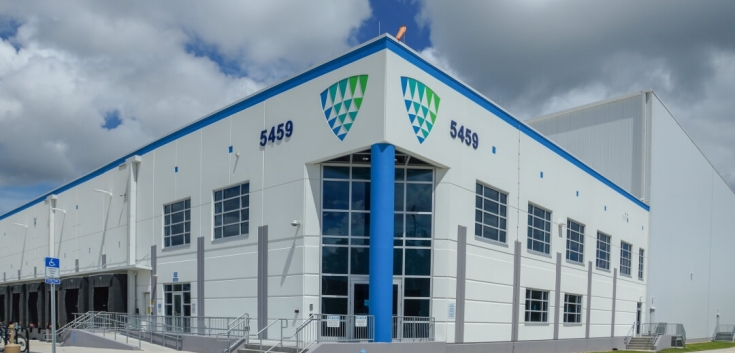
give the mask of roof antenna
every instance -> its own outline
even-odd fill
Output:
[[[406,31],[407,27],[405,26],[401,26],[399,29],[397,34],[396,37],[396,38],[399,42],[403,36],[404,38],[404,35]],[[405,39],[404,42],[405,44]]]

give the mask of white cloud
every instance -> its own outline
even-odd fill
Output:
[[[275,80],[341,53],[353,45],[354,32],[370,15],[368,0],[352,1],[331,0],[322,2],[320,6],[298,1],[155,1],[99,2],[95,1],[0,2],[0,12],[21,23],[15,36],[0,43],[0,187],[46,182],[57,183],[69,181],[162,135],[242,98]],[[186,51],[192,43],[216,51],[221,63],[234,65],[242,74],[224,73],[215,61]],[[123,124],[112,130],[102,128],[105,112],[118,111]],[[0,203],[13,201],[0,199]]]

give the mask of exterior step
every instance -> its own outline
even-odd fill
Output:
[[[631,350],[655,350],[654,344],[655,342],[653,337],[635,337],[627,344],[626,349]]]

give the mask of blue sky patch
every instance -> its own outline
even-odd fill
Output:
[[[221,53],[215,44],[208,43],[197,36],[190,34],[189,37],[190,40],[185,44],[185,51],[189,54],[199,57],[205,57],[216,64],[221,72],[229,76],[242,77],[243,73],[239,65],[236,61],[228,59]]]
[[[17,207],[48,192],[59,186],[59,184],[55,183],[43,182],[24,186],[16,185],[0,186],[0,215],[3,215]]]
[[[421,9],[418,1],[410,0],[370,0],[370,5],[372,9],[372,16],[358,29],[357,39],[360,44],[383,33],[388,33],[394,36],[396,35],[400,26],[407,25],[406,40],[406,44],[414,50],[419,51],[431,46],[430,37],[430,31],[428,26],[421,28],[416,21],[416,18]]]
[[[104,123],[102,127],[108,130],[110,130],[114,129],[122,124],[122,121],[120,117],[119,112],[118,110],[113,110],[105,113],[104,118]]]

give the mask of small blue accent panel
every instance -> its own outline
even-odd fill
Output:
[[[604,205],[604,211],[608,210],[607,209],[606,205],[605,207]]]
[[[496,148],[494,145],[492,148],[492,153],[495,154],[496,154]]]
[[[234,152],[233,151],[233,147],[231,146],[229,146],[228,151],[230,153]]]
[[[178,173],[178,166],[175,166],[175,173]]]
[[[544,174],[542,170],[540,173],[540,178],[544,178]]]
[[[371,190],[370,231],[369,298],[370,302],[369,313],[375,317],[375,342],[383,342],[388,343],[392,341],[393,269],[393,233],[394,223],[395,163],[395,146],[388,144],[374,144],[371,149]]]
[[[576,191],[576,195],[578,198],[579,194],[579,191]]]

